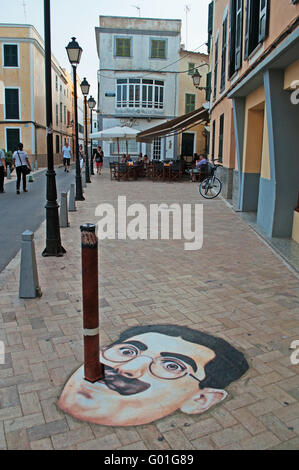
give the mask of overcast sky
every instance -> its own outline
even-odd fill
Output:
[[[181,42],[185,44],[188,37],[187,45],[188,50],[194,50],[207,41],[207,28],[208,8],[209,0],[85,0],[51,0],[52,26],[52,52],[63,68],[70,69],[65,48],[72,36],[76,37],[83,50],[82,58],[78,70],[80,78],[86,77],[92,87],[90,92],[97,100],[97,80],[98,60],[95,37],[95,27],[99,25],[99,15],[126,16],[139,16],[139,10],[133,6],[140,6],[141,17],[177,19],[182,19],[182,35]],[[44,1],[40,0],[9,0],[5,2],[5,8],[1,8],[0,22],[20,24],[26,22],[33,25],[42,37],[44,37],[43,8]],[[188,35],[186,33],[186,4],[191,8],[188,16]],[[200,47],[200,52],[206,52],[206,46]],[[25,3],[26,17],[23,4]]]

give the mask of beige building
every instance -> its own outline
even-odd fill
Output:
[[[0,147],[8,151],[14,151],[17,147],[18,142],[23,142],[24,148],[32,160],[37,162],[39,166],[43,167],[47,166],[46,157],[46,132],[44,42],[33,26],[29,25],[0,24]],[[61,158],[60,151],[66,140],[72,143],[73,129],[72,125],[73,117],[73,88],[72,79],[66,70],[62,69],[56,59],[52,55],[52,84],[53,106],[53,140],[56,163],[60,162]]]
[[[299,68],[298,54],[299,46],[299,3],[294,0],[213,0],[210,4],[209,13],[209,44],[211,55],[212,90],[210,105],[211,113],[210,156],[223,162],[224,167],[221,176],[224,186],[223,195],[232,201],[237,211],[250,212],[252,218],[263,233],[270,237],[289,238],[299,241],[299,214],[298,210],[299,176],[298,139],[299,106],[298,102]]]
[[[197,69],[202,77],[201,80],[201,86],[206,87],[207,75],[209,68],[209,56],[205,54],[187,51],[181,48],[180,53],[179,98],[179,116],[183,115],[200,108],[207,100],[206,91],[195,88],[192,77],[193,74]],[[185,157],[193,156],[194,153],[201,153],[207,151],[207,132],[205,128],[205,124],[198,124],[190,128],[179,134],[178,139],[178,153]]]

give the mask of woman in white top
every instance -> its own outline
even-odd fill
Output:
[[[20,194],[20,188],[21,176],[23,179],[23,190],[24,192],[28,192],[26,188],[26,167],[28,167],[32,172],[32,170],[29,159],[27,153],[23,151],[23,144],[19,142],[18,146],[18,150],[14,152],[13,157],[17,175],[17,183],[16,187],[17,191],[17,194]]]
[[[6,165],[4,152],[0,149],[0,193],[4,193],[4,178],[6,170]]]

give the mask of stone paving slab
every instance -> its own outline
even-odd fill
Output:
[[[41,299],[24,301],[18,298],[19,256],[0,277],[0,339],[6,344],[6,363],[0,366],[0,449],[117,449],[121,450],[204,449],[299,449],[299,366],[290,363],[290,343],[299,339],[299,285],[297,275],[220,199],[209,201],[200,199],[196,183],[111,182],[109,174],[105,170],[103,177],[93,176],[93,183],[86,188],[86,201],[77,203],[77,212],[69,214],[70,228],[61,230],[62,242],[68,253],[62,258],[41,258],[45,236],[45,223],[35,235],[39,280],[43,294]],[[239,381],[229,385],[229,396],[223,403],[202,415],[186,415],[178,411],[151,424],[126,428],[100,426],[78,421],[63,413],[57,406],[57,401],[68,378],[83,362],[81,274],[80,225],[87,222],[96,223],[95,209],[99,203],[106,202],[116,206],[118,195],[126,196],[128,205],[134,202],[151,203],[202,203],[204,207],[204,246],[199,252],[184,251],[183,241],[154,240],[150,241],[107,240],[100,242],[100,274],[101,345],[105,346],[117,339],[120,332],[134,325],[174,323],[202,330],[225,339],[244,353],[250,365],[248,373]]]

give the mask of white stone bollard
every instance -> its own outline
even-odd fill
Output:
[[[11,178],[11,172],[10,165],[7,165],[7,169],[6,167],[7,173],[7,177],[6,177],[9,181]]]
[[[32,299],[37,297],[41,297],[42,294],[39,285],[37,268],[35,251],[34,238],[34,233],[27,229],[22,235],[21,258],[20,276],[19,289],[19,297],[23,299]]]
[[[75,212],[76,210],[75,193],[75,184],[71,184],[70,190],[69,203],[69,212]]]
[[[68,216],[68,209],[67,194],[66,192],[62,192],[61,194],[60,213],[60,227],[63,228],[68,228],[70,224],[69,225]]]

